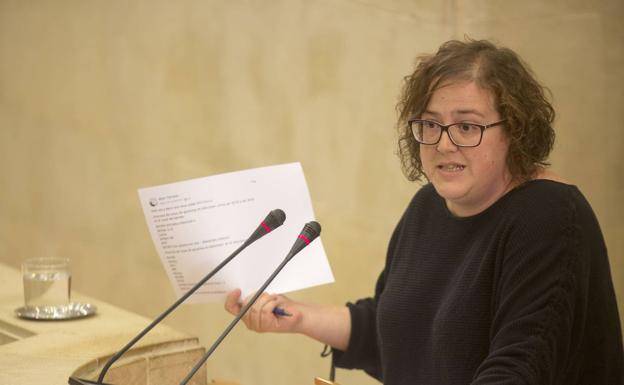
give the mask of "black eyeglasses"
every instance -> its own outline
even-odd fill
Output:
[[[446,131],[452,143],[459,147],[477,147],[481,142],[484,129],[499,125],[505,121],[505,119],[489,124],[463,123],[454,123],[447,125],[443,125],[434,121],[418,119],[410,119],[408,123],[416,141],[422,144],[429,145],[433,145],[438,144],[442,136],[442,133]]]

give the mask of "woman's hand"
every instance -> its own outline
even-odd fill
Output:
[[[347,349],[351,332],[351,323],[350,312],[346,306],[306,304],[293,301],[283,295],[279,295],[263,293],[242,319],[248,328],[257,332],[299,333],[343,351]],[[247,304],[251,297],[247,298],[243,303],[239,302],[241,294],[240,288],[228,293],[224,306],[227,311],[234,315],[238,315],[243,307]],[[289,315],[278,316],[272,312],[277,306]]]
[[[263,293],[243,317],[242,320],[248,328],[257,332],[298,332],[297,327],[301,322],[303,315],[301,305],[281,295]],[[241,294],[240,288],[228,293],[224,306],[227,311],[234,315],[238,315],[243,307],[247,304],[251,297],[246,298],[242,303],[239,302]],[[288,315],[277,315],[272,312],[277,307],[285,311]]]

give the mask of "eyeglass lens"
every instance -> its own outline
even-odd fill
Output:
[[[481,139],[482,131],[480,126],[467,123],[456,123],[448,127],[447,131],[451,139],[456,145],[465,146],[474,146],[478,145]],[[412,131],[416,139],[423,144],[437,144],[441,138],[443,127],[436,123],[429,121],[415,121],[411,123],[412,127]]]

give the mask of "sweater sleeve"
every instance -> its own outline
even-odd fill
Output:
[[[569,383],[570,378],[563,378],[574,373],[574,363],[582,359],[577,330],[583,330],[587,317],[588,279],[592,254],[596,254],[596,246],[603,243],[597,223],[585,223],[579,220],[587,220],[586,212],[579,219],[578,207],[568,195],[564,200],[551,200],[532,204],[527,212],[523,212],[517,223],[509,228],[498,264],[492,304],[492,320],[489,353],[475,373],[472,385],[498,384],[510,384],[561,385]]]
[[[336,367],[351,369],[361,369],[373,377],[381,381],[382,377],[378,345],[377,343],[376,312],[376,298],[365,298],[352,303],[347,304],[351,318],[351,333],[347,350],[344,352],[333,348],[333,362]],[[378,279],[376,292],[383,290],[384,274],[383,271]]]
[[[381,382],[383,379],[378,342],[377,325],[377,301],[384,289],[385,283],[385,275],[391,263],[394,252],[404,219],[402,217],[394,231],[389,243],[386,259],[386,264],[384,269],[378,277],[375,288],[375,296],[358,300],[354,303],[346,303],[349,309],[351,320],[351,334],[349,340],[348,348],[344,352],[333,348],[333,364],[337,367],[349,369],[361,369]]]

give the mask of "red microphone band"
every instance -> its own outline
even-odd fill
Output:
[[[269,226],[267,225],[266,224],[263,220],[261,223],[262,227],[263,226],[267,233],[269,233],[271,230]]]
[[[310,241],[305,235],[301,234],[298,237],[298,238],[303,240],[306,244],[307,245],[309,245]]]

